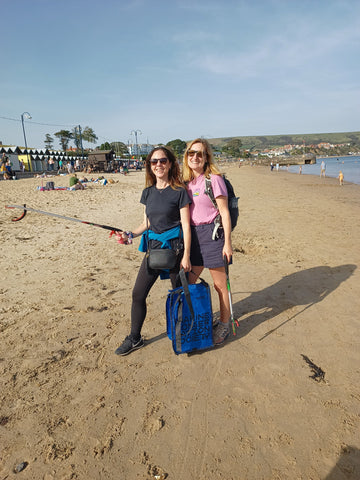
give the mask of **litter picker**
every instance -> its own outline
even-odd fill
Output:
[[[80,223],[109,230],[113,233],[119,232],[123,232],[123,230],[117,227],[113,227],[111,226],[98,224],[71,217],[60,215],[55,213],[47,212],[42,210],[34,209],[25,205],[5,205],[5,208],[10,209],[20,209],[24,212],[18,217],[12,219],[14,222],[22,220],[25,216],[28,211],[31,211],[37,213],[62,219]]]
[[[235,320],[233,311],[232,298],[230,285],[229,272],[229,266],[228,261],[226,255],[224,255],[224,263],[226,275],[227,283],[227,287],[229,299],[230,307],[231,319],[232,325],[233,335],[236,335],[235,324],[239,327],[238,321],[236,320]]]

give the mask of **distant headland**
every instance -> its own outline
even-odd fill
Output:
[[[233,140],[238,139],[241,141],[243,148],[252,149],[276,148],[286,145],[292,145],[297,144],[301,145],[305,143],[306,146],[322,144],[350,144],[360,146],[360,131],[356,132],[321,133],[307,134],[287,134],[277,135],[245,136],[222,137],[208,139],[213,146],[221,148]]]

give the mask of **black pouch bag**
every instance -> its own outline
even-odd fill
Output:
[[[169,270],[173,269],[176,265],[180,254],[183,247],[183,242],[180,237],[172,240],[171,242],[172,248],[161,248],[161,243],[157,241],[150,241],[148,235],[148,229],[147,231],[147,246],[148,244],[146,255],[148,268],[155,270]]]
[[[146,254],[147,258],[148,266],[150,269],[157,270],[161,270],[172,269],[176,266],[178,256],[176,251],[172,249],[160,248],[157,249],[153,248],[149,248]]]

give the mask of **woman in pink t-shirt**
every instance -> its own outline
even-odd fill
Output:
[[[231,242],[231,221],[228,206],[227,191],[225,183],[213,160],[212,150],[209,143],[204,139],[198,138],[189,143],[184,155],[183,170],[183,178],[187,183],[188,193],[192,202],[190,206],[190,218],[192,238],[191,243],[191,256],[192,272],[189,276],[190,283],[195,283],[204,268],[208,268],[214,282],[214,287],[219,296],[220,310],[220,321],[214,330],[214,344],[223,344],[230,332],[230,307],[224,261],[224,255],[230,264],[233,252]],[[209,197],[205,192],[205,177],[210,178],[212,188],[217,205],[217,210],[213,205]],[[214,222],[219,213],[221,217],[221,225],[215,237],[213,234],[215,226]]]

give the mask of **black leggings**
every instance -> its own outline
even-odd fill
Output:
[[[132,295],[131,322],[131,335],[134,340],[138,340],[141,336],[140,334],[146,315],[147,310],[146,301],[148,295],[152,287],[160,274],[160,271],[150,270],[147,266],[147,261],[144,256],[133,290]],[[176,288],[178,280],[178,275],[180,263],[182,257],[180,255],[176,267],[170,271],[170,278],[173,289]]]

